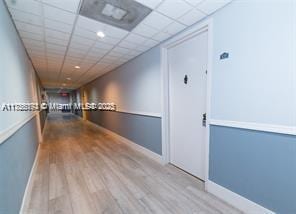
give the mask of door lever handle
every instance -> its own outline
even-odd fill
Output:
[[[205,128],[206,127],[207,117],[206,113],[203,114],[202,124]]]

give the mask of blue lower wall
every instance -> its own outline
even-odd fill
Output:
[[[89,111],[88,114],[87,119],[126,138],[154,152],[161,155],[162,154],[161,133],[161,118],[157,117],[146,116],[126,113],[119,112],[97,111]]]
[[[296,136],[272,133],[226,127],[216,126],[211,126],[210,145],[210,164],[209,179],[214,182],[236,193],[269,209],[278,213],[284,213],[289,214],[296,213]]]
[[[30,173],[35,157],[38,146],[37,122],[35,117],[26,124],[21,128],[13,135],[2,144],[0,146],[0,214],[15,214],[19,213],[23,197],[27,183]]]

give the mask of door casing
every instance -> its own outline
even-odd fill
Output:
[[[211,115],[211,93],[212,71],[212,64],[213,32],[213,24],[212,17],[206,20],[193,26],[189,29],[175,36],[167,41],[161,45],[161,85],[162,109],[162,160],[163,164],[168,164],[170,160],[170,141],[169,118],[169,81],[168,58],[168,48],[189,38],[199,34],[201,32],[207,30],[208,34],[208,57],[207,80],[207,94],[206,101],[207,117],[205,147],[205,189],[207,190],[208,179],[209,173],[209,152],[210,130],[209,126]]]

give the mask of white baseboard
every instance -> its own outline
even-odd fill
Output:
[[[32,180],[33,175],[37,166],[37,161],[39,153],[40,148],[40,144],[38,144],[38,146],[34,161],[30,172],[29,179],[28,179],[24,194],[21,207],[19,213],[21,214],[25,214],[24,212],[24,208],[25,204],[28,200],[29,192],[31,190],[31,186],[33,181]]]
[[[119,141],[125,144],[131,148],[137,151],[154,160],[163,165],[162,156],[147,149],[124,137],[123,137],[112,131],[96,124],[90,121],[87,120],[85,121],[94,126],[103,132],[109,135]]]
[[[207,190],[208,192],[214,195],[233,206],[239,209],[245,213],[254,214],[273,214],[275,213],[260,205],[256,204],[256,203],[245,198],[213,182],[209,180],[206,182]]]

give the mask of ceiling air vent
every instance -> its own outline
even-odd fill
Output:
[[[80,15],[111,25],[120,28],[130,31],[148,15],[152,10],[149,8],[133,0],[83,0],[80,11]]]

